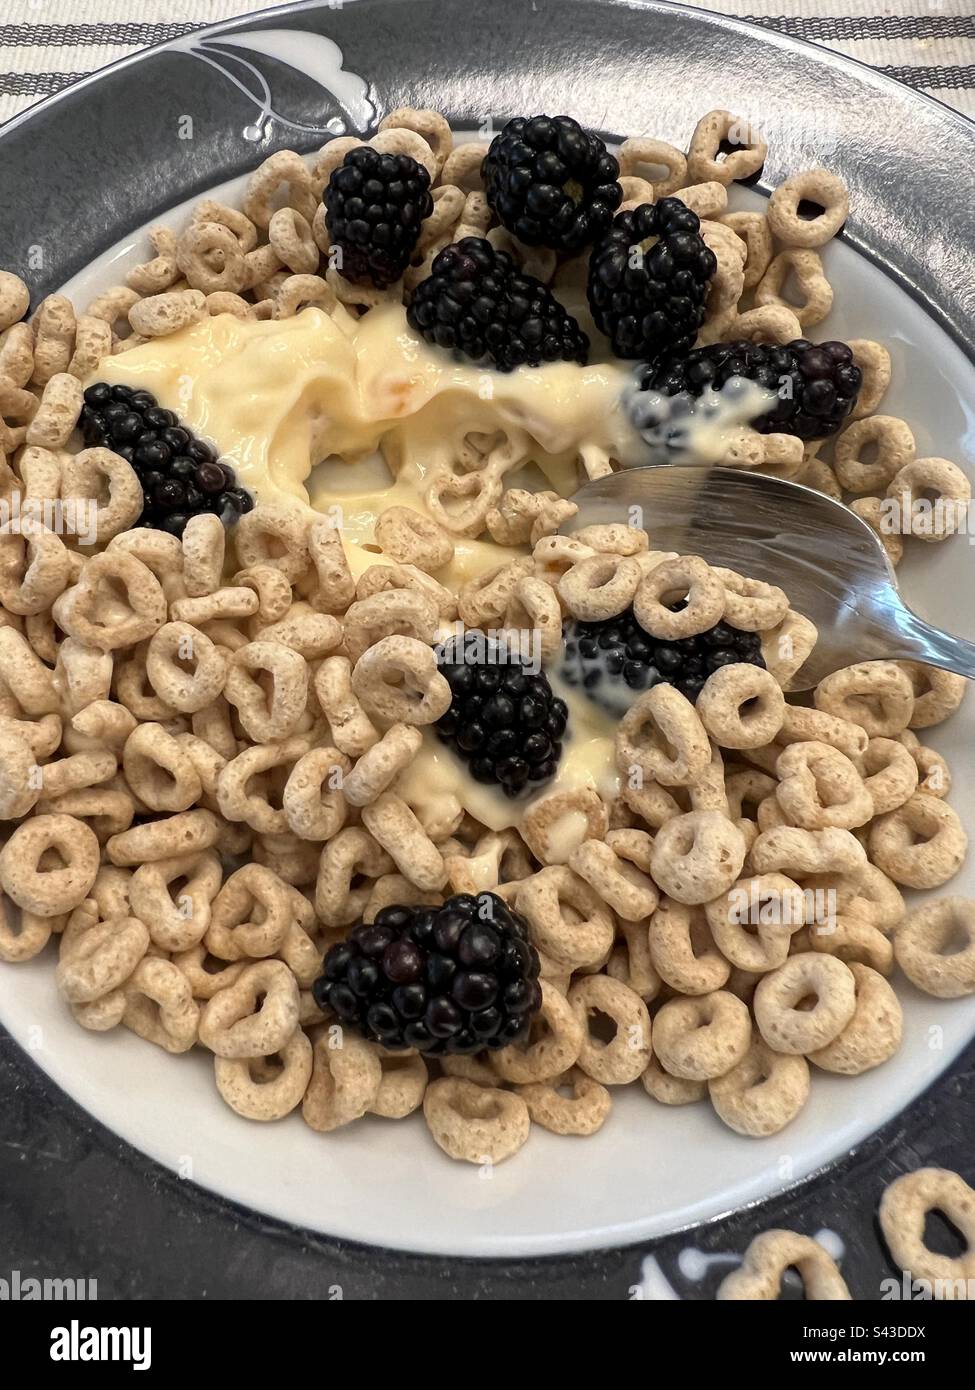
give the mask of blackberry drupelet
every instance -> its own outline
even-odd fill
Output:
[[[504,226],[527,245],[541,245],[569,253],[577,252],[609,230],[614,213],[622,199],[618,163],[599,138],[587,132],[570,116],[537,116],[510,120],[493,140],[481,167],[487,200]]]
[[[631,607],[617,617],[593,622],[569,621],[564,627],[565,644],[561,674],[568,684],[582,687],[589,698],[615,716],[621,716],[640,694],[661,682],[673,685],[694,703],[709,675],[725,664],[744,663],[765,667],[759,634],[740,630],[722,621],[700,635],[676,640],[656,639],[638,624]]]
[[[406,270],[416,246],[423,220],[433,211],[428,171],[410,156],[381,153],[364,144],[351,150],[332,174],[323,195],[327,226],[333,246],[342,250],[341,274],[350,281],[371,283],[383,289],[398,280]]]
[[[541,1003],[538,956],[528,940],[527,923],[495,894],[483,893],[476,897],[462,894],[449,898],[442,907],[392,906],[381,909],[372,925],[361,924],[324,956],[323,973],[313,985],[314,1001],[369,1038],[391,1049],[414,1048],[428,1055],[465,1054],[501,1048],[524,1037]]]
[[[517,270],[511,258],[482,238],[468,237],[442,250],[434,260],[431,274],[418,285],[407,314],[409,324],[429,342],[447,350],[456,350],[474,361],[490,360],[502,372],[521,365],[536,366],[559,360],[586,363],[589,344],[586,334],[540,281]]]
[[[589,263],[588,298],[596,325],[610,338],[613,351],[618,357],[652,359],[666,349],[680,351],[691,347],[705,316],[705,301],[717,260],[699,234],[700,218],[674,196],[618,214],[607,234],[595,245]]]
[[[250,493],[238,486],[234,469],[218,461],[216,451],[179,423],[176,413],[160,407],[151,392],[131,387],[98,382],[86,388],[79,426],[86,447],[105,446],[130,462],[143,488],[144,508],[136,524],[163,530],[180,537],[191,515],[207,512],[217,514],[227,527],[255,505]]]
[[[440,661],[440,668],[451,688],[453,701],[435,726],[438,737],[468,763],[472,775],[478,782],[499,784],[506,795],[513,798],[553,778],[558,767],[568,716],[566,703],[555,696],[545,674],[529,674],[522,663],[510,659],[502,665],[496,644],[486,641],[475,655],[466,644],[463,650],[447,651]]]
[[[651,364],[642,375],[641,390],[658,392],[668,397],[683,396],[697,399],[706,389],[721,390],[731,378],[744,378],[778,394],[773,406],[750,422],[761,433],[775,432],[793,434],[804,440],[825,437],[838,431],[855,407],[862,382],[862,372],[854,363],[852,349],[843,342],[831,341],[816,345],[801,338],[783,346],[750,343],[746,341],[720,343],[696,349],[684,355],[670,354]]]

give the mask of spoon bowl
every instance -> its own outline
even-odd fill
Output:
[[[734,468],[665,464],[625,469],[588,482],[572,497],[579,511],[560,528],[565,535],[596,523],[620,522],[646,530],[655,549],[702,555],[708,562],[779,586],[789,595],[791,607],[811,620],[818,629],[817,645],[791,683],[791,690],[810,689],[831,672],[858,662],[888,659],[916,660],[975,679],[975,644],[926,623],[904,603],[897,589],[896,576],[877,534],[844,504],[801,484]]]

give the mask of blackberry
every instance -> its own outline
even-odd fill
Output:
[[[130,462],[143,488],[143,512],[135,524],[163,530],[180,537],[191,515],[207,512],[217,514],[227,527],[255,505],[250,493],[238,485],[233,468],[218,461],[215,449],[179,423],[176,413],[160,407],[152,393],[135,387],[98,382],[86,388],[79,426],[86,447],[106,446]]]
[[[400,279],[409,264],[419,237],[422,222],[433,211],[428,171],[410,156],[381,153],[365,145],[352,149],[331,176],[323,195],[327,226],[333,245],[342,249],[341,272],[345,278],[384,288]]]
[[[805,440],[825,437],[839,430],[856,405],[863,374],[854,362],[852,349],[844,342],[830,341],[817,345],[800,338],[784,346],[753,344],[746,341],[720,343],[696,349],[685,355],[669,354],[653,363],[643,373],[640,389],[679,401],[683,398],[688,408],[708,390],[721,391],[733,378],[746,379],[776,394],[775,403],[749,421],[760,433],[788,433]],[[645,403],[649,413],[673,415],[673,407],[651,400]]]
[[[440,668],[452,690],[452,703],[435,726],[438,737],[468,764],[475,781],[498,785],[511,799],[554,777],[561,754],[568,716],[566,703],[555,696],[545,674],[530,674],[522,663],[509,657],[503,664],[496,644],[475,631],[467,632],[463,645],[454,644],[441,655]]]
[[[313,997],[320,1008],[329,1009],[366,1037],[390,1049],[415,1048],[426,1054],[469,1054],[486,1049],[497,1050],[524,1037],[541,1003],[538,956],[529,942],[526,922],[493,893],[476,896],[462,894],[451,897],[439,908],[395,905],[380,910],[373,924],[356,925],[346,940],[330,948],[324,958],[323,973],[313,985]]]
[[[617,617],[593,622],[569,621],[564,627],[563,679],[570,685],[582,687],[589,698],[615,716],[621,716],[641,693],[660,683],[673,684],[688,699],[695,702],[708,676],[724,664],[745,663],[764,667],[760,636],[721,621],[700,635],[674,640],[657,639],[640,627],[631,607]]]
[[[481,167],[487,201],[505,227],[527,245],[541,245],[569,253],[577,252],[609,230],[614,212],[622,200],[618,163],[599,138],[587,132],[570,116],[537,116],[510,120],[493,140]]]
[[[699,235],[700,219],[675,196],[618,214],[606,235],[595,245],[590,260],[587,293],[595,324],[609,337],[614,353],[621,358],[654,359],[661,351],[690,349],[705,316],[705,298],[717,265],[715,256]]]
[[[431,274],[418,285],[407,314],[409,325],[431,343],[448,350],[456,350],[474,361],[489,360],[501,371],[562,360],[586,363],[589,340],[578,324],[540,281],[517,270],[511,258],[482,238],[468,237],[444,249],[434,260]]]

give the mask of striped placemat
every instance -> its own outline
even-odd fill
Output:
[[[151,44],[177,37],[199,27],[267,8],[266,0],[4,0],[0,12],[0,122],[94,70]],[[860,60],[975,117],[975,18],[973,0],[811,0],[709,0],[708,8],[820,44]]]

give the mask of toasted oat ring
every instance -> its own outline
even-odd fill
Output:
[[[330,615],[317,612],[307,603],[300,601],[292,604],[285,617],[274,623],[258,626],[253,634],[255,640],[267,640],[279,643],[296,651],[308,660],[317,660],[338,648],[342,641],[342,628],[337,619]]]
[[[727,891],[740,875],[746,854],[746,845],[743,834],[731,820],[717,811],[693,811],[670,819],[657,832],[651,861],[652,875],[659,888],[671,898],[690,905],[705,903]]]
[[[767,212],[769,227],[775,237],[787,247],[816,248],[824,245],[839,232],[849,214],[849,197],[845,183],[841,178],[820,167],[798,173],[785,180],[770,195]],[[813,203],[823,210],[810,220],[800,216],[799,207],[803,201]]]
[[[192,289],[201,291],[207,295],[219,292],[240,293],[245,287],[247,277],[243,251],[237,237],[231,229],[221,223],[193,219],[179,238],[176,247],[177,265]]]
[[[756,988],[753,1003],[756,1023],[765,1041],[776,1050],[790,1054],[808,1053],[826,1046],[837,1037],[852,1019],[856,1006],[855,978],[849,967],[835,956],[805,952],[791,956],[783,964],[764,976]],[[798,1008],[798,1004],[810,996],[816,1000],[813,1008],[805,1011]]]
[[[362,822],[379,845],[386,850],[404,876],[419,888],[430,891],[440,889],[446,881],[446,872],[442,854],[426,833],[414,813],[401,798],[390,792],[384,792],[372,803],[362,808]]]
[[[616,616],[629,607],[643,579],[642,568],[636,558],[608,553],[597,553],[591,557],[577,562],[558,581],[557,588],[559,595],[572,616],[585,621],[594,621]]]
[[[903,1011],[898,997],[883,975],[861,962],[850,962],[849,966],[854,976],[856,992],[856,1008],[852,1019],[835,1039],[825,1047],[808,1054],[808,1060],[826,1071],[848,1075],[858,1075],[887,1061],[899,1049],[903,1027]]]
[[[330,840],[344,825],[347,815],[347,808],[344,795],[345,780],[352,766],[351,761],[335,747],[321,745],[311,749],[294,763],[282,794],[282,805],[290,830],[302,839],[313,841]]]
[[[754,1238],[747,1249],[741,1268],[727,1275],[719,1287],[715,1298],[721,1301],[772,1300],[779,1299],[782,1277],[788,1267],[796,1268],[802,1280],[805,1300],[810,1301],[850,1301],[851,1294],[834,1260],[815,1239],[786,1230],[770,1230]]]
[[[57,985],[64,998],[74,1005],[90,1003],[112,992],[128,980],[149,946],[149,934],[144,924],[134,917],[117,917],[90,925],[69,940],[67,935],[62,940],[61,956],[55,974]]]
[[[194,999],[208,1000],[221,990],[237,980],[248,964],[246,960],[230,963],[218,961],[209,956],[203,943],[199,942],[185,950],[174,954],[173,961],[183,972],[190,983]]]
[[[839,750],[826,743],[808,741],[791,743],[776,760],[776,774],[780,779],[775,794],[779,805],[791,823],[804,829],[817,830],[833,827],[852,829],[865,824],[874,815],[874,803],[855,764]]]
[[[726,621],[747,631],[761,631],[773,627],[784,619],[788,611],[788,598],[780,588],[761,581],[745,577],[732,570],[720,567],[713,567],[712,572],[724,587],[725,599],[723,615]]]
[[[0,331],[5,331],[25,316],[30,305],[30,293],[25,283],[11,271],[0,271]]]
[[[84,901],[93,885],[98,869],[100,850],[96,836],[84,822],[64,814],[36,815],[16,826],[0,853],[0,884],[8,896],[21,908],[43,918],[52,918],[70,911]],[[59,854],[63,867],[45,868],[45,858],[55,852]]]
[[[207,317],[206,299],[203,293],[193,288],[166,292],[141,299],[128,310],[128,319],[133,331],[147,339],[165,336],[189,327]]]
[[[611,1109],[610,1093],[605,1087],[576,1068],[571,1068],[562,1076],[551,1081],[526,1084],[518,1087],[518,1093],[527,1106],[531,1120],[554,1134],[590,1136],[601,1128]],[[570,1089],[571,1095],[563,1094],[566,1089]]]
[[[311,923],[311,911],[306,902],[299,910],[296,892],[266,866],[252,862],[244,865],[228,877],[215,896],[210,908],[210,920],[205,939],[211,953],[221,959],[231,961],[246,957],[261,959],[278,953],[292,925]]]
[[[10,727],[0,727],[0,817],[5,820],[18,819],[27,815],[42,793],[43,788],[39,783],[36,758],[28,740]],[[11,726],[17,721],[9,721]]]
[[[728,979],[731,967],[715,947],[701,909],[664,898],[650,919],[648,933],[650,956],[654,969],[671,988],[688,995],[703,995],[721,989]]]
[[[211,705],[223,691],[227,678],[229,660],[228,653],[213,642],[207,635],[188,623],[176,621],[164,624],[151,637],[146,652],[146,675],[152,687],[166,704],[183,713],[195,713]],[[186,670],[192,661],[194,670]]]
[[[433,599],[416,589],[393,589],[352,603],[344,618],[345,642],[349,656],[355,665],[366,650],[382,638],[392,636],[407,636],[428,645],[434,643],[438,625],[438,611]]]
[[[653,1049],[662,1067],[673,1076],[694,1081],[707,1081],[724,1074],[743,1060],[750,1046],[752,1029],[748,1006],[733,994],[721,990],[687,999],[679,998],[666,1002],[656,1015],[653,1024]]]
[[[754,292],[755,304],[761,306],[772,304],[783,305],[794,313],[803,327],[815,325],[824,319],[832,306],[833,290],[824,273],[820,257],[815,251],[804,249],[786,249],[775,256]],[[787,281],[793,276],[802,299],[799,303],[790,302],[783,294]]]
[[[260,623],[271,624],[284,618],[291,608],[293,596],[291,584],[283,573],[274,566],[265,564],[252,566],[235,574],[232,581],[234,586],[252,587],[259,600],[256,618]]]
[[[309,554],[317,575],[318,587],[311,600],[314,608],[325,613],[344,613],[356,597],[356,585],[351,573],[340,533],[328,517],[312,522],[307,534],[307,543]]]
[[[315,675],[314,686],[317,699],[330,727],[332,740],[340,751],[351,758],[359,757],[379,740],[380,735],[366,713],[352,687],[351,678],[352,667],[347,657],[334,655],[322,661]]]
[[[449,684],[439,670],[435,654],[425,643],[414,638],[396,635],[382,638],[367,649],[356,663],[351,676],[352,690],[368,712],[386,721],[414,725],[432,724],[445,713],[452,698]]]
[[[199,1020],[199,1040],[221,1057],[234,1058],[266,1057],[280,1051],[292,1036],[298,1024],[298,988],[291,970],[282,961],[260,960],[247,967],[233,983],[222,989],[206,1003]],[[258,996],[263,996],[263,1002],[257,1007]]]
[[[721,223],[732,230],[746,245],[743,285],[744,289],[752,289],[760,281],[768,267],[774,253],[773,241],[767,217],[760,213],[752,212],[735,212],[721,216]],[[798,335],[793,333],[789,338],[773,339],[785,343]],[[735,337],[740,335],[736,326]],[[759,341],[753,337],[750,341]]]
[[[122,758],[126,779],[134,794],[152,811],[178,812],[189,810],[202,796],[202,785],[194,764],[174,737],[159,723],[145,723],[137,726],[125,743]]]
[[[132,555],[120,550],[105,550],[85,560],[79,580],[59,596],[53,607],[55,622],[67,633],[86,645],[106,651],[133,645],[151,636],[166,620],[166,602],[161,586],[149,568]],[[99,585],[114,582],[125,590],[125,606],[120,614],[118,603],[108,609],[99,600]]]
[[[353,922],[361,912],[352,886],[354,878],[362,873],[374,880],[393,871],[394,863],[387,851],[368,833],[359,826],[346,826],[326,844],[322,852],[316,885],[315,902],[316,913],[325,925],[331,927],[345,926]]]
[[[245,822],[260,834],[281,834],[289,830],[284,810],[272,806],[268,798],[267,780],[262,775],[293,764],[309,750],[312,741],[301,735],[277,743],[249,747],[229,759],[218,775],[216,793],[220,811],[225,819],[234,822]]]
[[[498,1163],[516,1153],[527,1140],[531,1124],[527,1104],[515,1093],[480,1085],[455,1077],[444,1077],[429,1084],[424,1095],[423,1110],[428,1127],[436,1143],[449,1157],[481,1165]]]
[[[615,928],[612,914],[586,882],[563,865],[552,865],[544,868],[517,884],[516,909],[528,920],[533,944],[554,961],[570,969],[598,967],[605,959],[612,947]]]
[[[844,490],[855,493],[865,493],[886,490],[900,470],[915,459],[916,451],[914,436],[909,426],[903,421],[892,416],[874,415],[850,423],[837,438],[834,448],[833,466]],[[864,452],[872,447],[876,452],[871,462],[863,458]]]
[[[739,749],[759,747],[772,741],[778,734],[784,717],[785,701],[781,687],[769,671],[748,663],[731,663],[720,668],[708,677],[697,701],[697,712],[709,734],[723,747]]]
[[[98,544],[103,545],[120,533],[134,526],[143,506],[142,489],[135,471],[127,461],[108,448],[96,447],[65,457],[62,468],[61,494],[65,507],[72,498],[72,505],[80,510],[80,503],[87,502],[94,512],[94,527]],[[108,501],[102,499],[107,488]]]
[[[817,708],[861,725],[870,737],[893,737],[907,727],[912,716],[914,704],[914,691],[908,675],[895,662],[875,661],[852,665],[825,677],[816,688],[814,699]]]
[[[620,172],[625,177],[637,176],[649,184],[653,195],[645,201],[652,201],[673,195],[687,180],[687,160],[679,149],[663,141],[632,136],[621,143],[618,153]],[[650,168],[663,168],[666,174],[663,178],[648,177]]]
[[[817,741],[835,747],[858,766],[865,755],[870,740],[866,730],[859,724],[819,709],[786,704],[782,725],[775,742],[787,745],[798,742]]]
[[[789,610],[778,625],[762,636],[762,654],[766,665],[786,691],[790,691],[792,681],[814,648],[818,635],[815,625],[802,615]]]
[[[317,1132],[326,1133],[360,1118],[376,1100],[382,1080],[382,1068],[376,1046],[337,1026],[331,1026],[319,1036],[314,1043],[311,1075],[302,1104],[302,1114],[306,1123]]]
[[[295,584],[306,572],[311,562],[309,525],[307,515],[301,512],[296,505],[285,503],[278,505],[263,503],[241,517],[236,526],[234,539],[239,563],[244,568],[268,564],[280,569],[291,583]]]
[[[463,586],[458,599],[458,610],[461,621],[469,628],[488,628],[496,626],[501,622],[522,580],[531,574],[532,564],[530,560],[518,559],[484,572]]]
[[[751,866],[757,874],[781,872],[796,880],[802,880],[806,888],[832,890],[836,895],[836,906],[841,909],[856,895],[867,864],[866,852],[855,836],[848,830],[833,828],[816,831],[784,826],[762,831],[749,850]]]
[[[141,824],[111,837],[105,847],[112,864],[127,866],[171,858],[179,855],[197,853],[213,847],[220,837],[221,826],[217,816],[207,809],[196,809],[171,815],[163,819]]]
[[[941,998],[956,998],[975,993],[975,903],[962,897],[949,897],[926,903],[909,915],[897,929],[894,938],[894,951],[897,962],[913,984],[928,994]],[[965,942],[962,949],[951,951],[947,949],[959,938]]]
[[[788,956],[791,936],[805,924],[808,914],[802,888],[791,878],[776,871],[739,880],[726,894],[707,903],[705,910],[715,944],[725,959],[740,969],[755,973],[765,973],[782,965]]]
[[[907,674],[912,684],[915,700],[909,726],[911,730],[930,727],[942,722],[958,709],[969,687],[965,678],[950,672],[918,662],[900,662],[901,667]]]
[[[698,781],[711,762],[711,747],[707,734],[694,706],[672,686],[660,683],[639,696],[618,724],[615,742],[615,756],[618,769],[628,777],[635,768],[642,776],[644,788],[655,782],[668,786],[688,786]]]
[[[242,203],[243,212],[256,227],[267,230],[274,210],[274,203],[282,188],[286,189],[286,205],[295,208],[310,221],[315,212],[317,201],[312,186],[312,176],[307,166],[298,154],[290,150],[279,150],[263,161],[251,175],[247,185]]]
[[[651,956],[648,930],[645,922],[639,923],[622,921],[620,925],[620,935],[615,942],[606,965],[606,974],[625,985],[649,1003],[660,993],[662,983],[661,978],[654,966]]]
[[[909,750],[895,739],[870,739],[863,757],[863,783],[873,803],[873,815],[880,815],[896,809],[905,803],[918,789],[919,774],[918,767]]]
[[[294,208],[287,207],[279,209],[272,214],[268,228],[269,241],[279,260],[295,274],[314,275],[319,269],[320,252],[314,238],[309,220]]]
[[[447,532],[456,536],[476,537],[485,529],[487,516],[497,505],[503,493],[503,474],[494,468],[484,467],[470,472],[456,474],[446,470],[437,471],[432,477],[423,497],[434,520]],[[462,499],[462,505],[455,504]]]
[[[200,855],[185,855],[142,865],[135,870],[129,884],[130,911],[147,926],[153,944],[163,951],[180,952],[187,951],[201,940],[209,927],[211,904],[220,889],[222,869],[219,859],[213,852]],[[181,882],[174,901],[171,885]]]
[[[852,412],[852,419],[859,419],[875,412],[889,385],[891,377],[891,360],[889,352],[883,345],[871,340],[850,339],[848,344],[854,352],[854,361],[864,375],[857,403]]]
[[[637,1079],[645,1070],[651,1055],[651,1021],[645,1002],[638,994],[621,982],[604,974],[585,975],[571,986],[568,998],[584,1034],[577,1062],[582,1071],[604,1085],[621,1085]],[[589,1026],[590,1016],[597,1011],[609,1017],[616,1026],[615,1036],[606,1044],[591,1033]]]
[[[708,1082],[708,1092],[715,1111],[725,1124],[740,1134],[753,1137],[762,1137],[777,1133],[793,1120],[808,1099],[810,1084],[809,1067],[804,1057],[775,1051],[757,1034],[753,1034],[751,1046],[743,1060],[722,1076]]]
[[[761,168],[766,158],[767,146],[758,131],[754,130],[748,122],[726,110],[713,110],[701,117],[695,127],[688,149],[687,174],[690,181],[714,180],[723,185],[751,176]],[[724,157],[718,157],[724,140],[738,146]]]
[[[648,918],[657,906],[659,895],[649,875],[617,853],[610,844],[596,839],[586,841],[569,856],[568,864],[570,869],[586,881],[610,908],[626,921],[635,922]]]
[[[374,801],[415,758],[422,744],[422,735],[417,728],[404,724],[395,724],[385,732],[379,742],[362,754],[343,780],[342,793],[347,803],[356,806],[364,806]]]
[[[912,459],[894,475],[887,488],[886,497],[897,502],[902,532],[931,543],[940,542],[956,532],[966,519],[972,496],[971,484],[964,473],[956,464],[941,458]],[[917,494],[936,494],[934,501]]]
[[[256,640],[239,649],[231,658],[224,688],[224,696],[237,710],[240,721],[248,735],[256,742],[264,743],[285,739],[295,732],[306,710],[308,695],[308,666],[301,654],[276,643]],[[266,693],[262,680],[268,680],[270,688]]]
[[[81,383],[76,377],[65,371],[56,373],[45,384],[38,408],[27,426],[25,440],[27,445],[55,450],[64,448],[77,424],[83,403]]]
[[[963,863],[967,848],[967,835],[957,814],[941,800],[918,791],[902,806],[876,819],[870,827],[869,852],[872,860],[893,882],[914,888],[930,888],[940,886],[953,876]]]
[[[142,1038],[175,1055],[187,1051],[196,1043],[199,1014],[199,1007],[193,998],[189,982],[176,965],[167,960],[146,956],[137,965],[123,986],[126,1004],[121,1022]]]
[[[933,1286],[934,1296],[949,1300],[968,1298],[972,1280],[975,1276],[975,1193],[959,1174],[949,1170],[929,1167],[904,1174],[889,1185],[882,1196],[879,1209],[880,1225],[891,1256],[896,1266],[910,1273],[915,1280],[928,1280]],[[932,1251],[925,1241],[926,1220],[931,1211],[941,1211],[966,1240],[965,1252],[953,1257]]]
[[[337,298],[334,290],[327,280],[315,274],[294,274],[285,278],[273,297],[272,318],[277,319],[291,318],[310,306],[318,307],[328,314],[337,307]]]
[[[246,1118],[266,1122],[280,1119],[297,1108],[306,1092],[312,1073],[313,1045],[299,1026],[279,1051],[280,1067],[269,1068],[267,1058],[214,1058],[215,1077],[217,1089],[230,1108]]]
[[[633,600],[634,614],[640,625],[655,638],[670,640],[684,638],[704,632],[716,624],[725,613],[725,588],[719,576],[699,556],[685,556],[672,561],[666,561],[653,568],[641,581]],[[665,605],[686,597],[686,606],[675,613]]]
[[[440,173],[441,183],[455,185],[466,193],[482,189],[481,169],[484,158],[488,151],[488,143],[481,141],[472,141],[455,145],[446,158]]]
[[[369,1113],[380,1115],[385,1118],[400,1119],[414,1112],[422,1103],[428,1080],[428,1070],[422,1055],[413,1051],[391,1051],[378,1046],[382,1076],[376,1096],[368,1108]]]
[[[524,1044],[513,1044],[488,1055],[490,1064],[504,1081],[512,1084],[549,1083],[576,1064],[582,1047],[584,1032],[582,1024],[563,993],[547,980],[541,980],[542,1004],[533,1021],[528,1041]]]
[[[556,660],[560,656],[562,640],[562,610],[555,590],[543,580],[530,577],[520,579],[509,602],[505,615],[505,627],[518,632],[528,632],[537,637],[539,653],[543,664]]]
[[[16,916],[19,920],[13,922],[6,902],[0,896],[0,961],[8,963],[19,963],[33,958],[43,950],[55,930],[62,930],[67,919],[63,914],[55,918],[42,917],[27,911],[17,911]]]
[[[433,571],[441,568],[452,560],[454,555],[454,543],[446,531],[437,522],[410,507],[394,506],[385,509],[375,523],[375,540],[382,550],[396,562],[412,564],[423,571]]]

